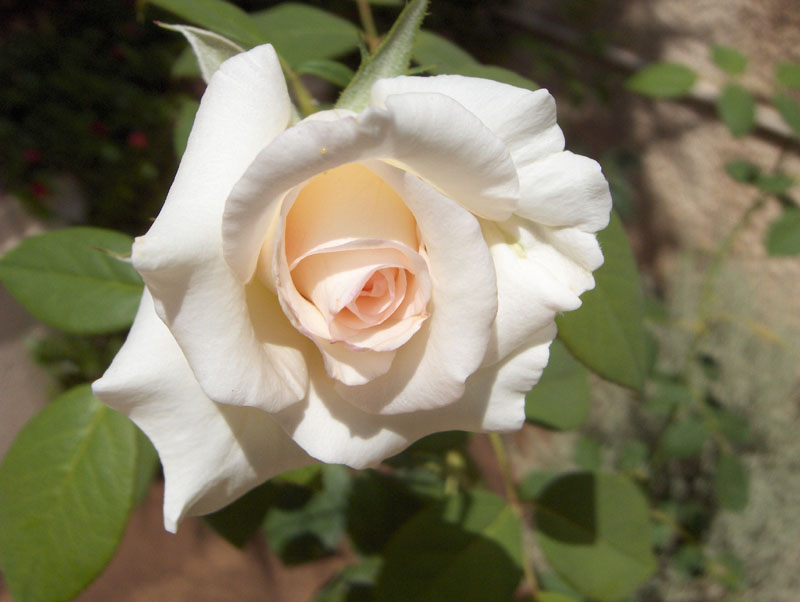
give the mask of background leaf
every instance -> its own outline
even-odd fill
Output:
[[[720,503],[731,510],[740,511],[747,506],[749,491],[749,481],[746,467],[736,455],[731,453],[724,453],[720,458],[714,478],[714,489]]]
[[[148,0],[149,4],[159,7],[192,23],[209,30],[215,32],[248,49],[265,42],[264,34],[251,16],[236,6],[223,0]]]
[[[792,98],[786,94],[779,94],[773,99],[773,103],[786,124],[790,126],[796,136],[800,136],[800,105]]]
[[[207,84],[213,75],[224,61],[242,52],[242,48],[216,33],[192,26],[180,25],[160,24],[163,28],[180,33],[186,38],[195,56],[201,75]]]
[[[788,88],[793,89],[800,88],[800,63],[794,62],[784,62],[777,65],[776,70],[776,78],[780,84]]]
[[[711,50],[712,59],[718,67],[730,75],[739,75],[745,71],[747,64],[747,59],[742,53],[735,49],[730,47],[719,45],[714,45]]]
[[[549,564],[572,586],[589,598],[603,602],[614,602],[631,593],[655,568],[655,560],[650,548],[648,511],[645,499],[634,484],[624,477],[614,474],[580,472],[566,475],[554,480],[540,495],[535,505],[538,540]]]
[[[276,492],[271,482],[267,482],[253,489],[227,506],[215,512],[204,517],[205,521],[220,535],[233,545],[240,548],[244,546],[257,530],[275,498]]]
[[[520,525],[514,513],[504,500],[486,491],[477,490],[449,498],[444,502],[422,512],[406,523],[390,541],[386,549],[384,565],[379,577],[377,588],[378,599],[384,602],[439,602],[443,600],[457,600],[461,602],[495,602],[509,599],[521,577],[521,552]]]
[[[550,346],[550,359],[539,382],[526,396],[525,407],[526,419],[550,428],[561,430],[575,429],[582,425],[588,416],[591,404],[591,391],[588,378],[589,374],[582,364],[575,360],[563,344],[557,340]]]
[[[662,449],[667,456],[674,458],[688,458],[699,454],[707,438],[708,434],[704,424],[695,418],[690,417],[671,423],[667,428],[664,433],[662,441]]]
[[[595,272],[596,288],[582,295],[582,307],[558,317],[557,321],[560,340],[564,342],[573,355],[589,368],[610,381],[639,390],[643,387],[648,368],[644,323],[644,303],[639,276],[631,248],[619,218],[612,212],[610,225],[598,235],[605,258],[604,265]]]
[[[777,219],[772,222],[768,230],[766,241],[767,252],[772,256],[791,256],[800,254],[800,208],[790,208],[785,210]]]
[[[301,64],[296,67],[297,74],[313,75],[321,78],[341,88],[346,87],[354,75],[354,72],[347,66],[334,61],[323,59],[312,59]]]
[[[738,181],[746,183],[754,183],[760,174],[760,169],[754,164],[746,160],[738,159],[729,162],[725,164],[725,169],[730,177]]]
[[[728,84],[718,98],[716,106],[719,117],[726,125],[732,134],[737,137],[742,136],[750,132],[755,124],[755,102],[751,94],[744,88],[737,84]]]
[[[626,82],[626,86],[633,91],[648,96],[658,98],[674,98],[686,95],[691,89],[695,82],[697,77],[695,72],[684,65],[666,62],[657,62],[649,65],[632,76]]]
[[[315,7],[291,2],[285,2],[271,8],[253,13],[252,18],[264,41],[271,43],[284,60],[294,67],[315,59],[327,59],[343,55],[356,49],[359,42],[358,28],[345,19]]]
[[[527,89],[536,90],[539,86],[531,80],[503,67],[482,64],[475,59],[467,52],[445,38],[425,30],[419,32],[414,47],[413,60],[432,74],[453,74],[490,79]]]
[[[136,476],[137,432],[133,424],[124,416],[108,408],[92,395],[89,385],[83,385],[67,392],[46,407],[24,427],[11,446],[0,470],[0,563],[9,589],[17,602],[39,602],[67,600],[73,598],[99,574],[111,558],[123,533],[133,501]]]
[[[325,465],[321,467],[322,483],[321,490],[314,492],[308,500],[298,506],[288,508],[275,506],[271,507],[263,524],[270,545],[288,564],[328,554],[334,550],[345,530],[347,501],[350,493],[351,481],[348,468],[337,465]]]
[[[0,279],[18,302],[39,320],[64,331],[79,334],[107,333],[124,329],[132,323],[142,295],[143,285],[140,277],[130,264],[104,253],[100,248],[122,255],[129,253],[132,241],[129,236],[108,230],[85,227],[76,227],[46,233],[27,238],[0,259]]]

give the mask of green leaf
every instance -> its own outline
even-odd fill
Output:
[[[427,8],[427,0],[412,0],[406,6],[373,56],[363,61],[356,74],[348,86],[342,93],[336,105],[337,108],[345,108],[358,112],[368,107],[371,88],[378,79],[398,76],[405,74],[410,62],[413,45]]]
[[[746,445],[751,439],[751,433],[748,419],[744,416],[738,413],[723,407],[718,407],[713,410],[717,425],[721,433],[732,443],[736,445]]]
[[[175,154],[178,158],[182,157],[186,147],[190,133],[192,129],[197,111],[199,108],[199,103],[196,99],[186,96],[179,99],[178,110],[173,132],[173,146]]]
[[[347,510],[347,524],[350,537],[358,552],[362,554],[376,554],[381,552],[392,535],[404,522],[421,509],[424,503],[422,498],[415,494],[396,477],[374,471],[362,471],[357,476],[353,484],[353,490]]]
[[[308,501],[300,507],[288,509],[271,507],[263,524],[270,545],[281,557],[285,562],[290,563],[307,560],[311,557],[318,557],[333,552],[345,529],[347,502],[351,486],[351,481],[348,469],[343,466],[325,464],[322,468],[322,489],[314,493]]]
[[[651,393],[647,398],[645,402],[645,408],[649,411],[659,416],[667,416],[678,408],[679,406],[691,404],[693,400],[692,391],[684,382],[663,377],[657,379],[654,387]]]
[[[591,391],[588,378],[588,371],[578,361],[574,359],[560,341],[554,341],[550,348],[550,358],[539,382],[526,396],[525,406],[526,420],[557,430],[566,430],[578,428],[586,421],[591,405]]]
[[[200,69],[194,54],[191,48],[187,46],[178,56],[173,63],[170,72],[171,77],[176,78],[196,78],[201,77]]]
[[[746,507],[748,499],[749,482],[747,469],[736,455],[729,453],[724,453],[720,458],[714,478],[714,488],[718,501],[724,506],[737,512],[742,510]]]
[[[246,48],[251,48],[267,41],[263,32],[251,16],[236,6],[223,0],[148,0],[148,3],[161,8],[188,21],[220,35]]]
[[[796,136],[800,136],[800,105],[792,98],[786,94],[778,94],[773,100],[774,105],[787,125],[791,128]]]
[[[142,281],[131,265],[105,253],[101,249],[122,255],[129,253],[132,240],[126,235],[97,228],[75,227],[46,233],[27,238],[0,259],[0,279],[18,302],[39,320],[64,331],[79,334],[107,333],[124,329],[132,323],[143,291]]]
[[[481,64],[468,53],[455,44],[443,37],[428,31],[420,31],[414,44],[413,57],[415,62],[426,67],[432,74],[453,74],[490,79],[527,89],[536,90],[539,86],[529,79],[502,67]]]
[[[573,451],[573,460],[578,468],[585,470],[597,470],[601,468],[602,462],[602,448],[598,441],[586,436],[576,439]]]
[[[280,55],[294,68],[304,63],[317,59],[328,59],[346,54],[356,49],[359,43],[358,28],[347,20],[315,7],[292,2],[285,2],[271,8],[253,13],[251,16],[264,40],[272,44]]]
[[[666,62],[656,62],[647,66],[629,78],[625,84],[628,89],[637,93],[656,98],[674,98],[684,96],[690,91],[696,80],[696,73],[684,65]]]
[[[540,493],[558,474],[551,470],[536,470],[527,474],[519,485],[518,491],[520,499],[528,501],[535,499]]]
[[[761,173],[759,167],[748,161],[741,159],[736,159],[725,164],[725,169],[730,177],[738,181],[746,183],[754,183]]]
[[[314,597],[314,602],[367,602],[375,600],[373,589],[382,564],[381,557],[374,556],[364,558],[358,563],[348,566],[337,575]]]
[[[644,302],[639,277],[632,250],[619,218],[612,212],[610,225],[598,236],[605,258],[604,265],[595,272],[596,288],[583,294],[581,308],[558,317],[559,338],[576,358],[593,371],[612,382],[638,390],[642,389],[647,373],[648,362],[644,324]]]
[[[274,478],[276,481],[298,485],[298,486],[309,487],[320,478],[322,471],[322,465],[318,464],[313,464],[282,473]]]
[[[702,547],[695,544],[688,543],[680,547],[673,557],[673,561],[676,568],[687,577],[697,576],[703,572],[705,568],[705,560]]]
[[[691,417],[671,423],[664,432],[662,443],[662,447],[665,454],[669,457],[682,459],[691,457],[699,454],[707,438],[708,433],[703,423],[696,419]]]
[[[735,137],[740,137],[750,132],[755,124],[755,102],[751,94],[743,87],[737,84],[730,84],[725,87],[716,104],[718,115]]]
[[[379,577],[377,587],[378,599],[384,602],[439,602],[443,600],[457,600],[461,602],[493,602],[510,599],[521,577],[521,527],[514,513],[504,500],[486,491],[474,490],[448,499],[418,514],[397,531],[386,548],[384,565]]]
[[[541,592],[535,597],[535,602],[579,602],[577,599],[559,592]]]
[[[770,224],[767,234],[766,241],[766,247],[770,256],[791,256],[800,254],[800,208],[790,208],[785,210],[779,217]]]
[[[586,597],[603,602],[614,602],[629,594],[651,574],[656,566],[649,542],[649,529],[648,510],[644,497],[633,483],[621,475],[601,473],[579,472],[563,476],[551,483],[540,495],[535,505],[538,540],[550,566],[573,587]]]
[[[206,522],[220,535],[233,545],[241,548],[249,541],[260,525],[275,498],[275,489],[271,482],[267,482],[250,491],[227,506],[215,512],[204,517]]]
[[[296,72],[299,74],[312,75],[325,80],[337,86],[342,88],[346,87],[354,76],[354,72],[348,67],[340,63],[334,61],[323,59],[312,59],[301,64],[296,67]]]
[[[122,536],[133,501],[136,466],[136,428],[126,417],[108,408],[93,396],[88,384],[68,391],[46,407],[24,427],[13,443],[0,468],[0,563],[9,591],[17,602],[46,602],[72,599],[100,573],[111,558]]]
[[[741,74],[745,71],[747,64],[747,59],[742,53],[735,49],[730,47],[719,45],[714,45],[711,50],[712,59],[715,64],[729,75],[737,75]]]
[[[199,28],[185,25],[175,25],[159,23],[162,28],[180,33],[186,38],[196,58],[203,79],[207,84],[213,75],[224,61],[244,51],[244,49],[219,34]]]
[[[800,88],[800,63],[794,62],[784,62],[777,65],[776,70],[776,78],[780,84],[787,88],[794,89]]]
[[[618,466],[621,471],[630,472],[640,470],[646,470],[648,451],[647,447],[643,442],[635,440],[630,440],[625,443],[620,453],[618,461]]]
[[[761,175],[756,179],[756,184],[761,191],[767,194],[778,195],[784,195],[794,184],[794,178],[791,176],[782,172],[777,172],[767,175]]]

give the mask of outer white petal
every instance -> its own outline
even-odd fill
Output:
[[[554,324],[533,335],[524,348],[501,363],[479,370],[468,379],[465,397],[450,405],[436,409],[386,416],[365,412],[341,399],[317,360],[310,367],[311,387],[308,399],[279,413],[276,417],[297,443],[312,456],[323,462],[345,464],[358,469],[376,465],[386,458],[398,453],[418,439],[432,433],[448,430],[491,431],[508,431],[520,428],[525,419],[524,396],[538,380],[547,362],[549,345],[556,333]]]
[[[553,324],[557,313],[577,309],[581,304],[577,291],[573,290],[555,274],[552,262],[544,262],[533,246],[537,241],[531,237],[514,236],[513,228],[503,229],[497,223],[482,221],[482,228],[491,252],[497,276],[498,300],[498,309],[491,340],[483,365],[491,365],[508,355],[529,340],[533,333]],[[561,258],[560,263],[565,263],[566,259]]]
[[[370,162],[369,166],[400,194],[414,214],[427,250],[433,287],[430,305],[430,317],[417,334],[397,351],[391,370],[386,374],[360,386],[337,385],[337,391],[346,399],[364,410],[384,414],[407,413],[444,406],[453,403],[463,395],[465,381],[481,364],[485,354],[497,308],[496,278],[490,254],[477,220],[472,214],[413,175],[379,162]]]
[[[521,202],[516,214],[543,225],[558,227],[578,227],[587,232],[597,232],[607,226],[611,208],[611,197],[608,185],[597,162],[589,158],[564,151],[521,166],[519,173],[521,192]]]
[[[287,192],[319,173],[348,163],[382,159],[410,170],[474,213],[492,219],[507,219],[516,209],[520,198],[516,170],[505,144],[472,114],[455,101],[442,94],[398,94],[386,100],[386,108],[370,108],[357,116],[328,121],[319,118],[305,121],[287,130],[261,152],[231,193],[226,206],[223,229],[225,258],[241,281],[247,282],[254,273],[261,246],[275,212]]]
[[[277,302],[260,307],[249,306],[245,288],[233,277],[222,255],[221,225],[225,201],[231,189],[260,150],[284,129],[289,122],[290,104],[284,80],[274,49],[264,45],[225,61],[214,75],[201,102],[183,159],[163,209],[146,236],[138,238],[133,248],[133,265],[141,272],[154,297],[156,309],[177,340],[206,394],[216,401],[276,410],[304,397],[307,380],[303,357],[292,345],[293,333],[279,327],[255,331],[252,324],[256,314],[266,313],[273,323],[285,322]]]
[[[490,344],[482,365],[487,366],[499,361],[525,344],[538,331],[553,323],[558,313],[577,309],[581,303],[579,295],[595,286],[592,271],[602,264],[603,258],[595,235],[576,228],[550,228],[516,217],[502,223],[482,221],[484,235],[490,247],[497,275],[498,297],[498,310]]]
[[[155,313],[150,294],[146,291],[128,338],[104,376],[93,384],[94,393],[104,402],[127,415],[147,434],[158,450],[166,477],[164,516],[167,530],[174,532],[183,516],[210,513],[231,502],[250,489],[276,474],[314,462],[285,433],[270,415],[258,409],[216,404],[204,394],[179,348],[166,327]]]
[[[564,137],[556,122],[556,107],[552,96],[544,89],[532,91],[490,80],[456,75],[441,75],[433,77],[402,77],[380,80],[371,89],[371,103],[376,106],[383,106],[387,98],[396,94],[422,92],[443,94],[452,98],[476,116],[508,146],[513,160],[519,166],[564,149]]]

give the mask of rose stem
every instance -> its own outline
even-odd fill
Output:
[[[539,593],[539,587],[532,566],[528,545],[529,534],[527,525],[513,479],[510,462],[503,439],[499,433],[489,433],[488,435],[504,482],[506,498],[512,510],[519,520],[522,533],[522,566],[525,579],[534,597]]]

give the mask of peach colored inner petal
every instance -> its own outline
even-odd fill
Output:
[[[427,316],[425,309],[430,298],[430,277],[415,218],[396,192],[370,170],[359,164],[349,164],[317,175],[298,191],[291,207],[286,215],[283,240],[286,264],[297,299],[290,307],[304,329],[332,342],[343,342],[353,349],[392,350],[406,342],[418,329]]]

